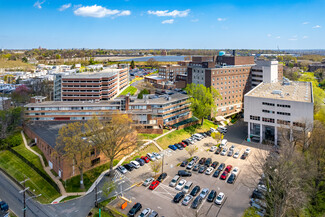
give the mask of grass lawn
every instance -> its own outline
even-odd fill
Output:
[[[66,191],[69,192],[80,192],[87,191],[102,172],[108,169],[109,169],[109,163],[105,163],[105,164],[99,166],[85,172],[84,175],[84,181],[85,189],[81,189],[80,186],[80,175],[75,176],[65,181],[61,181],[65,187]],[[115,160],[113,164],[115,166],[118,162],[118,160]]]
[[[42,156],[44,163],[46,167],[48,166],[48,162],[45,157],[42,151],[35,145],[36,146],[31,147],[32,149],[33,150]]]
[[[185,128],[180,130],[176,130],[157,140],[157,142],[163,149],[167,149],[169,145],[177,143],[185,139],[190,137],[191,135],[195,133],[207,131],[212,127],[217,127],[217,125],[213,124],[214,123],[208,120],[204,120],[204,124],[202,126],[199,124]]]
[[[157,137],[163,134],[150,134],[138,133],[138,140],[152,140]]]
[[[132,86],[130,86],[128,87],[123,91],[119,94],[119,96],[124,95],[128,95],[126,94],[131,93],[129,94],[133,96],[136,92],[137,90],[138,89]]]
[[[8,151],[2,151],[0,154],[0,167],[3,169],[18,181],[23,181],[27,176],[30,180],[26,181],[26,187],[30,187],[30,191],[34,192],[35,195],[42,194],[42,196],[36,198],[42,203],[50,203],[56,198],[60,196],[59,192],[56,191],[54,187],[53,187],[44,179],[36,172],[23,161],[15,155]]]
[[[69,196],[61,200],[60,203],[70,200],[80,197],[80,195],[72,195],[74,196]]]
[[[146,154],[150,152],[150,153],[155,152],[159,152],[159,149],[152,143],[150,144],[144,148],[139,151],[129,158],[125,160],[123,164],[129,163],[131,161],[137,159],[135,158],[140,158],[141,156],[145,156]]]

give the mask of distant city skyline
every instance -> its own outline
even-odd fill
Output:
[[[138,0],[87,0],[14,0],[8,1],[0,0],[0,49],[28,49],[42,47],[50,49],[72,48],[135,49],[157,49],[162,48],[171,49],[175,48],[184,49],[284,49],[325,49],[325,18],[324,14],[325,0],[289,0],[285,1],[275,0],[258,1],[254,0],[221,0],[217,1],[209,0],[205,1],[183,0],[174,1],[168,0],[160,1]]]

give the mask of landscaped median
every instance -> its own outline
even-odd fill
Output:
[[[118,96],[127,95],[129,92],[132,97],[136,92],[137,90],[138,89],[132,86],[130,86],[128,87],[123,91],[119,94],[120,95]]]

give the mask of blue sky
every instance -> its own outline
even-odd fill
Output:
[[[199,1],[195,0],[18,0],[0,0],[0,48],[14,49],[25,48],[35,48],[39,46],[46,48],[97,48],[118,49],[141,48],[181,48],[204,49],[242,48],[253,49],[277,49],[277,45],[281,49],[325,49],[325,0],[319,0],[203,0]]]

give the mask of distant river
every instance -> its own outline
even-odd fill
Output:
[[[147,56],[149,57],[144,57],[134,58],[122,60],[120,61],[130,61],[134,60],[136,62],[142,62],[147,61],[151,58],[153,58],[157,61],[162,62],[172,62],[183,61],[185,56]]]

